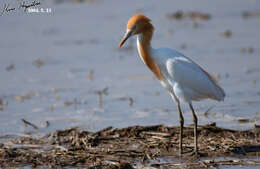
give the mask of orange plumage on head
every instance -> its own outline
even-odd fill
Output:
[[[136,30],[135,34],[138,34],[146,30],[144,29],[147,29],[148,25],[150,29],[151,27],[151,25],[153,29],[153,26],[152,26],[150,22],[151,20],[147,17],[142,14],[138,14],[132,17],[128,20],[127,29],[129,30],[133,29],[134,26],[137,26],[137,30]]]

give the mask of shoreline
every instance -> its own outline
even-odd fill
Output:
[[[94,167],[109,168],[137,168],[141,166],[157,167],[198,168],[205,168],[217,166],[238,165],[260,165],[258,158],[260,151],[260,133],[257,128],[254,130],[240,131],[220,128],[213,124],[198,126],[199,138],[198,142],[199,146],[200,157],[191,156],[190,153],[193,148],[193,126],[186,126],[184,129],[184,155],[180,158],[178,154],[178,137],[179,127],[175,126],[168,127],[163,125],[147,126],[132,126],[120,129],[108,127],[96,132],[91,132],[80,129],[76,127],[63,130],[57,130],[40,137],[32,136],[22,136],[19,138],[9,140],[0,144],[0,167],[4,168],[11,167],[22,167],[29,166],[34,168],[41,167],[60,168],[67,167],[72,168],[81,167],[96,168]]]

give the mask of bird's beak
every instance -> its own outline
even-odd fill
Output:
[[[134,31],[131,30],[127,30],[127,31],[124,36],[118,47],[121,48],[122,46],[128,38],[132,36],[132,32]]]

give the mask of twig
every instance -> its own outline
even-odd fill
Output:
[[[45,128],[48,128],[50,126],[50,122],[48,121],[46,121],[46,124]]]
[[[134,102],[133,98],[131,97],[129,97],[129,106],[132,106]]]
[[[209,111],[210,111],[215,107],[213,106],[209,107],[204,113],[204,114],[207,118],[208,116]]]
[[[24,119],[21,119],[25,125],[25,126],[30,125],[31,126],[36,130],[38,130],[38,127],[34,124]]]
[[[108,95],[108,87],[104,88],[103,90],[99,90],[94,93],[98,94],[98,100],[99,108],[102,108],[102,104],[103,104],[102,100],[102,96],[103,94]]]

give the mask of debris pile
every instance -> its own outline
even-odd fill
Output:
[[[178,11],[173,13],[167,14],[167,18],[171,19],[180,20],[185,18],[189,18],[193,20],[202,20],[207,21],[211,19],[211,15],[207,13],[203,13],[195,11],[186,12],[180,11]]]
[[[41,166],[50,168],[71,167],[106,168],[138,168],[138,165],[148,165],[152,167],[199,168],[197,167],[206,168],[211,166],[226,165],[260,165],[260,161],[248,160],[239,160],[215,161],[214,159],[218,157],[242,157],[246,158],[257,157],[260,151],[260,134],[258,130],[238,131],[223,129],[212,124],[198,127],[199,137],[199,150],[201,154],[200,158],[188,154],[193,151],[193,126],[184,127],[184,152],[182,160],[188,160],[183,163],[175,163],[179,160],[178,151],[179,127],[168,127],[163,125],[149,126],[134,126],[121,129],[113,129],[111,126],[100,131],[94,132],[85,131],[78,128],[74,128],[52,132],[44,136],[40,137],[29,135],[22,135],[18,138],[9,140],[0,144],[0,168],[29,166],[34,167]],[[164,163],[157,159],[161,159],[168,156],[172,159],[172,163]],[[0,138],[5,138],[2,135]]]

